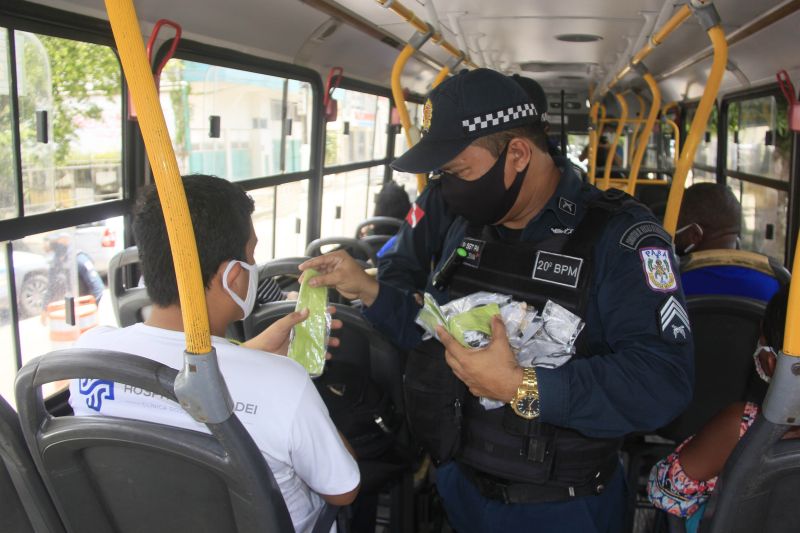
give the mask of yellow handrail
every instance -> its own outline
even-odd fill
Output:
[[[140,26],[131,0],[104,0],[125,76],[129,86],[161,203],[174,262],[186,341],[186,351],[191,354],[205,354],[211,351],[210,331],[204,290],[200,268],[196,243],[186,198],[180,174],[149,63],[147,59]]]
[[[672,119],[664,118],[665,123],[671,127],[673,131],[675,143],[675,153],[674,157],[676,167],[680,156],[680,130],[677,125]]]
[[[409,59],[412,57],[416,50],[414,46],[410,44],[406,44],[396,59],[391,72],[391,86],[393,98],[400,117],[400,121],[406,137],[408,148],[412,147],[418,140],[412,132],[412,125],[408,111],[401,81],[402,72]],[[427,179],[424,174],[417,174],[417,183],[418,193],[421,193],[425,188]]]
[[[596,180],[595,174],[596,172],[596,161],[597,149],[600,135],[598,117],[598,113],[600,106],[599,102],[593,102],[590,112],[590,120],[594,127],[589,133],[589,141],[590,139],[588,157],[589,183],[594,185]]]
[[[651,92],[652,100],[649,112],[645,126],[641,134],[631,165],[626,192],[632,196],[634,195],[640,167],[649,142],[650,137],[659,111],[661,100],[661,92],[652,74],[646,72],[643,77]]]
[[[437,86],[446,79],[450,72],[450,68],[445,64],[440,70],[431,85],[431,88],[435,88]]]
[[[678,161],[673,178],[673,182],[668,199],[664,223],[665,230],[673,236],[677,226],[678,216],[686,179],[693,162],[697,147],[704,133],[726,68],[728,55],[728,46],[721,25],[717,24],[707,31],[714,50],[713,63],[705,87],[703,95],[699,103]]]
[[[795,357],[800,357],[800,327],[797,326],[800,324],[800,285],[795,274],[790,286],[789,300],[787,312],[783,350],[783,353]],[[796,273],[800,272],[800,252],[795,252],[792,272]],[[797,244],[794,250],[800,250],[800,234],[797,240]]]
[[[602,191],[608,189],[610,185],[610,177],[615,156],[618,144],[627,119],[628,111],[628,107],[623,93],[614,93],[620,106],[621,112],[620,116],[617,122],[614,139],[609,148],[605,164],[603,180],[599,187]]]

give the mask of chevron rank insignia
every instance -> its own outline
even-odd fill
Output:
[[[688,314],[682,304],[673,296],[671,296],[664,301],[659,310],[659,325],[662,338],[666,341],[675,344],[683,344],[687,342],[691,333]]]

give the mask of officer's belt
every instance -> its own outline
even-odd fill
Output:
[[[582,486],[566,487],[512,482],[498,477],[483,473],[461,463],[459,465],[466,476],[478,489],[483,497],[509,504],[521,504],[554,502],[567,500],[578,497],[599,495],[604,491],[608,482],[619,466],[619,460],[615,457],[598,472],[594,480]]]

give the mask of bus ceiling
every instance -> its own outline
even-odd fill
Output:
[[[650,38],[685,2],[669,0],[569,0],[546,4],[506,0],[491,2],[476,0],[399,0],[420,20],[431,24],[452,47],[466,52],[468,62],[535,78],[553,93],[563,89],[582,102],[588,96],[590,87],[606,85]],[[313,68],[324,77],[332,66],[340,65],[349,77],[388,87],[392,66],[399,52],[418,30],[382,4],[391,4],[392,0],[237,0],[231,3],[193,2],[188,10],[185,2],[135,2],[144,34],[149,35],[157,19],[173,19],[185,29],[185,38]],[[721,93],[738,90],[745,86],[772,82],[776,71],[786,67],[796,79],[800,74],[793,57],[795,29],[800,23],[799,0],[714,1],[731,47],[728,68],[721,83]],[[676,29],[674,37],[652,51],[645,62],[661,88],[663,102],[700,98],[711,63],[709,42],[694,20]],[[431,39],[410,59],[403,71],[402,86],[415,93],[424,95],[453,54]],[[42,0],[35,2],[100,18],[108,18],[101,0]],[[647,90],[642,79],[624,81]]]

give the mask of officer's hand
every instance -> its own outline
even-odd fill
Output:
[[[492,320],[492,341],[483,349],[470,349],[463,346],[440,326],[437,327],[437,333],[446,350],[445,355],[448,364],[460,380],[465,383],[473,395],[508,402],[516,396],[517,389],[522,382],[522,369],[517,363],[507,339],[507,334],[500,315],[495,315]]]
[[[280,355],[287,355],[292,328],[306,319],[309,313],[308,309],[304,309],[290,313],[275,322],[258,335],[243,343],[242,346],[252,349],[256,349]],[[331,332],[341,328],[343,324],[341,320],[335,319],[331,319]],[[340,343],[338,338],[330,336],[328,340],[328,346],[337,347]],[[330,314],[336,313],[335,307],[331,306],[327,309]],[[326,352],[326,358],[330,359],[331,355]]]
[[[368,275],[358,263],[349,255],[345,251],[339,250],[310,259],[299,265],[299,269],[303,271],[312,268],[318,271],[320,275],[309,281],[309,285],[313,287],[324,286],[333,287],[348,300],[359,299],[367,306],[372,305],[377,297],[379,288],[377,280]]]

